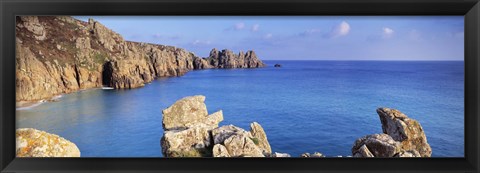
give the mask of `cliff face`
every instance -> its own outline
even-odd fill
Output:
[[[259,60],[254,51],[241,52],[237,55],[228,50],[219,51],[213,48],[209,57],[201,58],[184,49],[170,46],[125,41],[122,36],[109,29],[97,21],[91,20],[87,22],[80,21],[70,17],[61,16],[55,17],[44,16],[40,17],[32,16],[25,16],[16,18],[16,101],[32,101],[50,98],[55,95],[73,92],[78,90],[105,86],[117,88],[133,88],[140,87],[158,77],[180,76],[191,70],[214,68],[256,68],[266,66],[263,62]]]

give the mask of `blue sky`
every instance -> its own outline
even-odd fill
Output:
[[[86,21],[91,18],[100,22],[109,28],[121,34],[126,40],[170,45],[184,48],[202,57],[206,57],[212,48],[223,49],[230,49],[236,52],[250,50],[254,50],[261,59],[266,60],[464,60],[464,16],[458,16],[305,16],[199,16],[75,16],[75,18]]]

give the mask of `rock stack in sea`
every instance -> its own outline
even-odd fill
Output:
[[[431,157],[432,151],[422,127],[418,121],[410,118],[396,109],[384,108],[378,108],[377,112],[381,121],[383,133],[364,136],[356,140],[352,148],[352,155],[355,157]]]
[[[229,50],[218,51],[216,48],[212,50],[209,57],[202,58],[184,49],[171,46],[127,41],[119,34],[106,27],[97,21],[91,19],[86,22],[66,16],[17,16],[16,21],[16,102],[29,102],[49,99],[57,95],[74,92],[79,90],[105,86],[118,89],[125,88],[134,88],[141,87],[158,77],[180,76],[191,70],[215,68],[256,68],[266,66],[256,55],[254,51],[241,52],[236,54]]]
[[[21,128],[16,130],[16,156],[19,157],[80,157],[80,151],[77,146],[73,143],[57,135],[34,129],[30,128]]]
[[[166,157],[264,157],[273,155],[265,132],[260,124],[254,122],[250,124],[250,130],[248,131],[233,125],[227,125],[218,127],[218,125],[223,119],[223,114],[221,110],[209,115],[205,103],[205,96],[198,95],[183,98],[174,103],[173,105],[163,110],[163,122],[164,134],[161,140],[162,153]]]

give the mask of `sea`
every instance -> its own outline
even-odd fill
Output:
[[[464,61],[278,61],[270,60],[265,62],[269,67],[254,69],[215,69],[190,71],[186,75],[178,77],[160,78],[142,88],[117,90],[109,89],[90,89],[64,95],[55,102],[46,102],[33,107],[16,110],[16,128],[34,128],[59,135],[75,143],[81,151],[81,157],[162,157],[160,141],[163,134],[162,123],[162,111],[184,96],[205,95],[209,114],[223,109],[224,119],[219,125],[232,124],[248,130],[251,122],[258,122],[264,129],[273,152],[288,153],[294,157],[298,157],[303,153],[319,152],[331,157],[352,155],[351,149],[355,140],[365,135],[382,133],[381,123],[376,109],[382,107],[398,109],[411,118],[418,120],[424,129],[434,157],[464,157]],[[273,66],[277,63],[283,65],[279,69]]]

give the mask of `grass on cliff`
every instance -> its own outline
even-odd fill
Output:
[[[259,139],[255,137],[251,138],[250,138],[254,143],[254,144],[258,146],[259,144]]]

